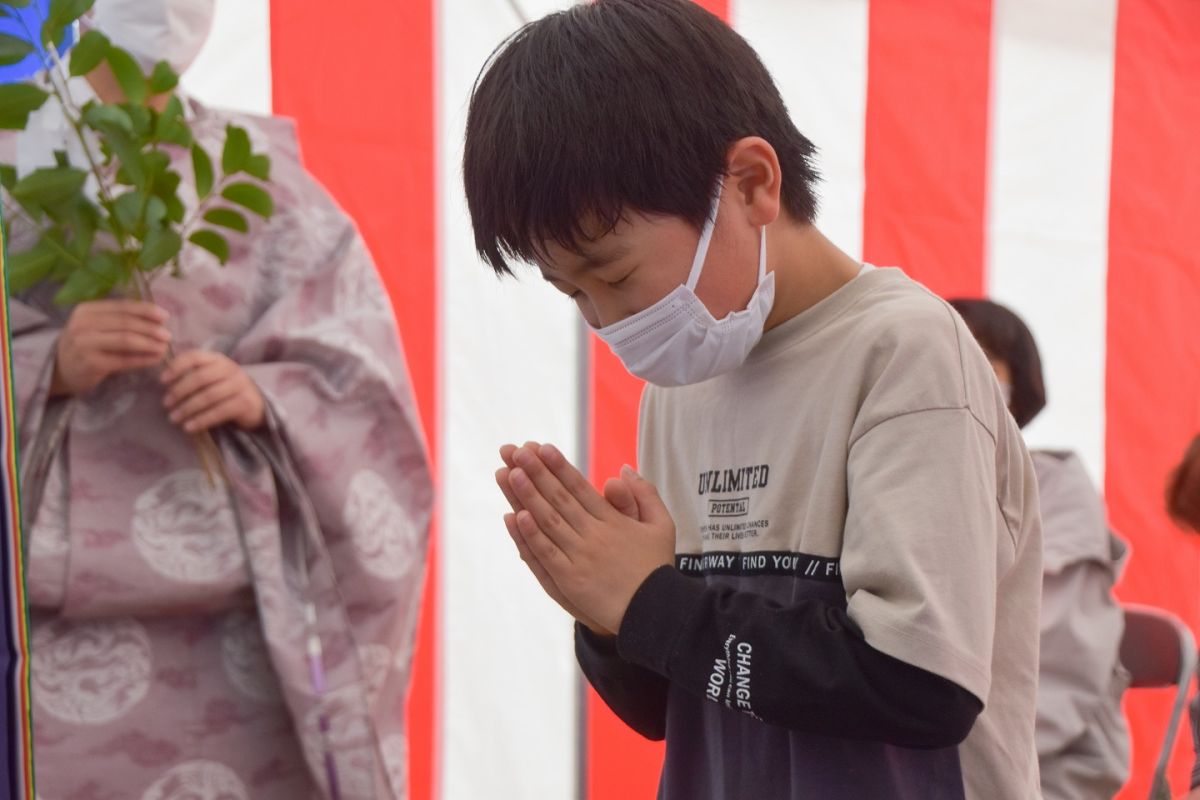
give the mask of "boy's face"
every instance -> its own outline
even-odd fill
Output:
[[[546,244],[544,256],[536,261],[544,279],[575,301],[584,319],[596,329],[611,325],[648,308],[686,281],[698,246],[699,232],[682,218],[627,212],[613,230],[584,244],[579,255],[553,242]],[[712,241],[695,292],[716,320],[730,313],[745,308],[757,284],[758,229],[747,223],[734,202],[722,196]]]

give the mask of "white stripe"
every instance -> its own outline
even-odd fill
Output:
[[[497,449],[503,442],[552,441],[573,457],[578,433],[577,314],[572,304],[541,280],[535,270],[518,270],[520,281],[498,281],[476,256],[461,184],[461,153],[468,96],[483,62],[503,37],[518,25],[508,4],[481,0],[446,0],[438,4],[439,186],[443,427],[442,442],[441,704],[440,799],[471,800],[478,798],[571,798],[576,791],[576,673],[570,618],[548,599],[517,554],[501,523],[507,507],[492,478],[500,464]],[[527,13],[543,13],[537,4],[525,3]]]
[[[213,29],[195,63],[186,73],[182,83],[188,91],[204,103],[220,108],[266,114],[271,114],[271,82],[269,0],[217,0]]]
[[[1025,432],[1031,446],[1065,448],[1079,452],[1097,484],[1103,486],[1104,453],[1107,233],[1116,6],[1116,0],[1063,0],[1050,4],[1037,0],[997,0],[995,7],[989,239],[989,288],[992,296],[1021,315],[1036,335],[1043,361],[1050,405]]]
[[[868,26],[868,0],[731,0],[732,24],[757,51],[773,77],[798,129],[819,147],[817,165],[824,178],[819,188],[821,204],[817,225],[837,246],[856,258],[861,258],[862,246]]]

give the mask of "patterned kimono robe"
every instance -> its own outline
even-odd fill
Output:
[[[245,367],[268,401],[268,423],[252,434],[226,427],[216,434],[231,481],[210,486],[192,441],[166,418],[156,370],[115,375],[85,397],[49,399],[56,341],[67,316],[40,291],[12,301],[11,313],[25,505],[31,624],[36,779],[41,800],[286,800],[328,798],[406,798],[405,705],[431,507],[431,483],[394,317],[367,250],[352,223],[301,166],[292,126],[284,120],[222,114],[193,105],[193,129],[214,153],[227,121],[242,125],[272,158],[276,216],[232,240],[233,256],[224,268],[200,251],[186,256],[183,280],[163,276],[154,286],[156,302],[168,311],[177,351],[199,348],[223,352]],[[319,668],[311,669],[308,647],[315,638],[322,647]],[[14,248],[30,232],[13,219]],[[190,176],[184,152],[176,168]]]

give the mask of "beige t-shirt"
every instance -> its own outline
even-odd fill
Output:
[[[816,306],[768,332],[741,368],[700,384],[676,388],[648,387],[643,399],[640,438],[640,470],[659,487],[676,521],[680,569],[787,603],[809,595],[827,597],[828,579],[840,576],[847,611],[873,648],[959,684],[986,703],[957,756],[967,799],[1028,800],[1039,796],[1034,730],[1041,579],[1041,536],[1034,469],[987,360],[953,309],[895,268],[866,271]],[[711,753],[738,746],[713,718]],[[773,737],[798,734],[762,725]],[[806,745],[792,741],[790,750],[802,758]]]

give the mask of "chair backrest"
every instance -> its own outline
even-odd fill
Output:
[[[1163,610],[1146,606],[1128,605],[1124,607],[1125,628],[1120,649],[1121,662],[1130,673],[1131,687],[1144,688],[1186,685],[1195,668],[1196,654],[1194,639],[1190,630],[1179,618]]]
[[[1178,617],[1164,610],[1141,605],[1126,605],[1124,609],[1125,628],[1120,647],[1120,660],[1129,672],[1132,688],[1176,687],[1175,698],[1159,754],[1149,796],[1151,800],[1170,800],[1172,795],[1167,776],[1168,763],[1187,699],[1190,679],[1197,666],[1196,644],[1192,632]]]

